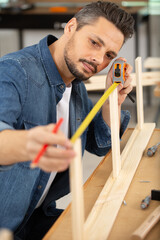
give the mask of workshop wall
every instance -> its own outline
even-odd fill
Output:
[[[6,30],[0,30],[0,56],[2,56],[10,52],[16,51],[19,49],[19,45],[18,30],[9,30],[4,29]],[[23,30],[22,37],[23,35],[23,46],[25,47],[39,42],[39,40],[46,36],[48,34],[52,34],[58,37],[58,38],[63,34],[63,30]],[[151,37],[150,35],[151,43],[151,56],[155,57],[159,57],[160,55],[160,34],[159,27],[160,19],[160,15],[158,16],[150,16],[150,21]],[[147,36],[147,25],[144,21],[139,27],[139,56],[143,57],[142,58],[142,62],[147,56],[147,38],[150,36]],[[133,38],[128,40],[125,44],[120,51],[119,56],[123,56],[127,59],[130,64],[134,66],[135,52],[135,36],[133,36]],[[107,70],[105,70],[101,73],[106,73]]]

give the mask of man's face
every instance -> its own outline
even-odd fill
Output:
[[[91,25],[86,25],[77,31],[73,31],[70,33],[70,37],[67,42],[64,51],[64,58],[69,70],[74,77],[81,80],[86,80],[95,74],[99,72],[108,66],[112,59],[116,57],[119,51],[123,44],[124,37],[120,30],[116,28],[113,24],[104,18],[100,17]]]

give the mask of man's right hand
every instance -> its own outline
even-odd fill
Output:
[[[76,155],[73,149],[72,148],[72,144],[69,139],[66,138],[63,133],[59,130],[56,134],[52,133],[53,127],[54,129],[54,124],[50,124],[45,126],[40,126],[27,130],[27,136],[26,149],[28,157],[28,161],[29,160],[33,161],[42,147],[44,146],[42,145],[48,144],[49,145],[46,150],[44,154],[40,157],[37,167],[39,167],[46,172],[57,171],[57,172],[66,170],[68,168],[71,161],[75,156]]]

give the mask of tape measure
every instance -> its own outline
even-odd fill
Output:
[[[126,62],[122,60],[117,60],[114,62],[113,69],[113,83],[120,83],[124,84],[125,80],[126,64]],[[130,92],[127,96],[128,96],[130,100],[131,100],[134,104],[135,100],[131,95]]]
[[[116,83],[120,83],[124,84],[125,79],[126,63],[122,60],[117,60],[114,62],[113,69],[113,83],[116,82]]]

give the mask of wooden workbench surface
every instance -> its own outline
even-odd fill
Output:
[[[147,209],[143,210],[140,207],[141,200],[151,193],[151,189],[160,189],[160,146],[155,155],[149,158],[146,153],[147,151],[144,152],[141,161],[134,177],[125,198],[127,205],[122,204],[116,220],[114,224],[110,234],[108,240],[113,240],[120,239],[127,240],[131,239],[131,235],[147,217],[160,203],[159,201],[151,201],[150,205]],[[105,183],[111,172],[111,153],[109,152],[104,158],[90,177],[86,182],[84,186],[85,210],[85,216],[87,217],[95,202]],[[63,213],[44,238],[43,240],[71,240],[71,210],[70,205]],[[145,239],[148,240],[160,240],[160,221],[149,233]],[[160,141],[160,129],[155,129],[146,149],[147,149]],[[123,139],[121,143],[121,151],[125,145],[127,140],[132,133],[133,129],[128,129],[124,135]],[[148,182],[140,182],[142,181],[150,181]],[[136,159],[136,152],[135,157]]]

